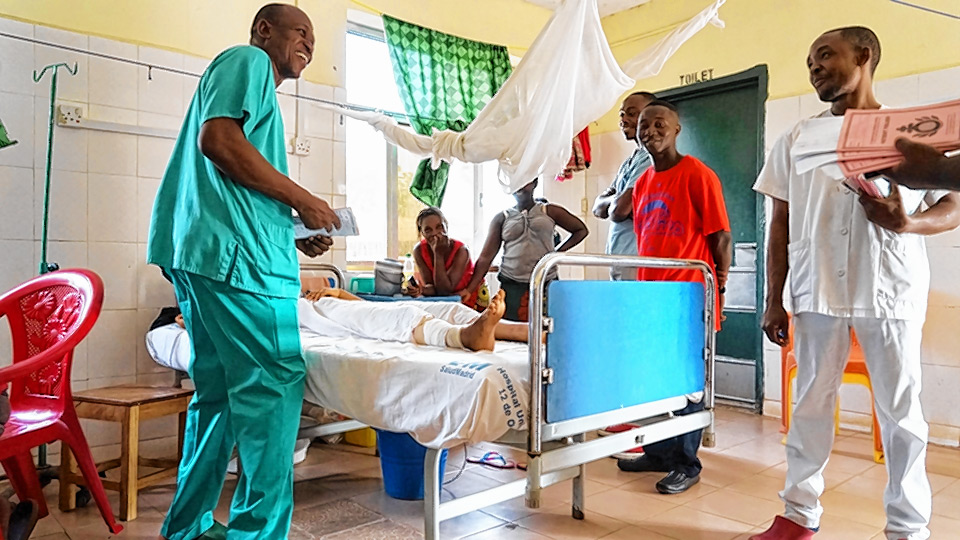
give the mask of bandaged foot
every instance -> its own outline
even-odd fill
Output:
[[[474,351],[493,351],[495,344],[495,335],[497,326],[505,312],[505,293],[501,290],[491,299],[490,303],[477,320],[461,329],[460,338],[464,348]]]

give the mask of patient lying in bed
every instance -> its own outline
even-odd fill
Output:
[[[496,340],[527,342],[528,324],[501,321],[505,308],[503,291],[498,293],[483,312],[479,313],[459,303],[406,301],[393,303],[366,302],[343,290],[325,288],[306,292],[298,307],[301,328],[326,336],[347,336],[462,349],[473,351],[492,351]]]
[[[359,337],[389,341],[406,342],[469,350],[493,350],[495,340],[527,342],[528,324],[500,320],[505,308],[502,295],[497,295],[482,314],[459,303],[410,301],[391,303],[366,302],[339,288],[316,288],[305,293],[298,306],[301,330],[329,337]],[[189,371],[190,345],[182,317],[177,315],[176,324],[160,325],[148,332],[146,342],[149,353],[158,364],[185,372]]]

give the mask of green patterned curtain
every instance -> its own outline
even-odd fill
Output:
[[[418,134],[430,135],[433,129],[463,131],[499,89],[512,72],[507,47],[472,41],[428,29],[384,15],[384,28],[398,89],[411,123]],[[410,189],[414,196],[427,205],[440,206],[446,187],[449,165],[444,162],[438,170],[432,170],[429,159],[420,162]]]

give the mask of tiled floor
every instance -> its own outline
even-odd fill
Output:
[[[442,538],[529,540],[566,539],[649,540],[741,539],[765,528],[782,508],[776,493],[783,485],[785,462],[778,421],[724,408],[717,411],[718,447],[701,451],[704,468],[701,483],[682,495],[666,496],[655,493],[654,485],[661,475],[619,472],[614,459],[604,459],[588,465],[586,520],[580,521],[570,518],[570,481],[545,489],[543,509],[525,509],[521,498],[442,523]],[[422,503],[392,499],[383,492],[378,460],[368,450],[342,445],[329,446],[317,443],[311,450],[306,462],[296,466],[295,509],[290,539],[324,538],[357,540],[422,538]],[[826,511],[817,540],[883,540],[882,490],[887,476],[882,465],[873,464],[869,436],[844,432],[840,435],[826,473],[827,492],[822,496]],[[960,450],[930,447],[927,466],[934,495],[933,539],[960,538]],[[93,505],[68,514],[56,510],[56,482],[46,489],[52,515],[40,522],[33,538],[82,540],[110,538]],[[127,523],[121,538],[156,538],[172,494],[172,486],[166,484],[141,492],[139,519]],[[515,478],[517,471],[501,471],[467,463],[461,476],[446,486],[445,497],[459,496]],[[235,481],[228,479],[216,518],[225,522]],[[464,463],[462,450],[450,451],[446,477],[453,478]],[[472,448],[468,453],[480,455],[487,448]],[[118,503],[116,495],[110,496],[115,509]]]

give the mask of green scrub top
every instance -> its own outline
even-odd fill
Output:
[[[246,139],[280,172],[288,175],[283,122],[276,95],[272,63],[266,52],[254,46],[238,46],[227,50],[214,59],[201,78],[187,113],[155,200],[148,239],[147,262],[165,268],[194,273],[248,292],[277,297],[296,297],[299,293],[299,268],[295,248],[291,207],[237,183],[226,176],[200,152],[198,145],[199,130],[207,120],[222,117],[240,119]]]

